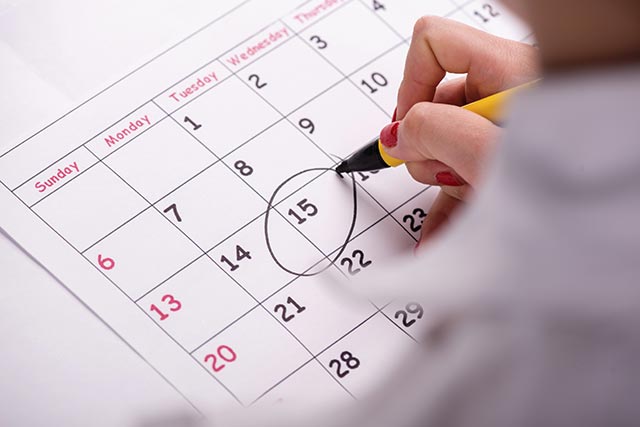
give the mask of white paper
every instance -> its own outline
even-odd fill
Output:
[[[448,16],[506,37],[523,40],[530,35],[498,3],[450,1],[366,1],[346,0],[262,2],[251,0],[214,6],[197,3],[188,15],[183,5],[118,3],[100,8],[47,5],[30,14],[27,1],[0,18],[13,24],[3,28],[2,54],[13,66],[2,74],[2,90],[15,95],[19,106],[2,112],[10,124],[4,128],[0,159],[0,225],[127,341],[204,414],[232,405],[283,401],[307,403],[346,402],[367,392],[414,341],[423,315],[415,301],[360,301],[333,285],[324,275],[312,275],[327,267],[333,274],[356,275],[363,269],[381,268],[392,255],[411,254],[423,219],[437,191],[413,182],[402,168],[342,178],[328,170],[390,121],[414,20],[425,14]],[[88,16],[73,32],[58,34],[55,25],[40,32],[42,42],[26,30],[29,20],[52,11],[71,20]],[[46,57],[44,46],[77,48],[58,58]],[[111,21],[91,26],[104,13]],[[19,80],[29,83],[22,91],[14,85]],[[101,37],[109,41],[94,50]],[[44,42],[43,32],[56,33]]]

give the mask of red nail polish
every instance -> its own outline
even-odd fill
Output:
[[[400,123],[396,121],[384,127],[381,132],[380,136],[380,140],[383,145],[388,148],[394,148],[397,144],[397,137],[398,127]]]
[[[391,121],[394,122],[396,121],[397,115],[397,106],[394,110]]]
[[[460,186],[465,185],[463,181],[455,176],[450,172],[440,172],[435,175],[435,180],[436,178],[437,183],[443,186]]]

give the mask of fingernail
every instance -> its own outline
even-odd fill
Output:
[[[398,127],[400,123],[396,121],[388,125],[383,128],[380,134],[380,140],[383,146],[389,148],[394,148],[397,144],[397,137]]]
[[[394,110],[391,121],[394,122],[396,121],[397,115],[397,106]]]
[[[414,256],[417,255],[418,255],[418,253],[420,246],[420,241],[418,241],[413,250]]]
[[[443,186],[461,186],[465,184],[462,180],[455,176],[450,172],[440,172],[435,175],[436,182]]]

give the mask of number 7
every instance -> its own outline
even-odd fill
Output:
[[[177,205],[175,203],[163,210],[164,213],[168,213],[169,211],[173,211],[174,216],[175,216],[177,221],[182,223],[182,219],[177,209]]]

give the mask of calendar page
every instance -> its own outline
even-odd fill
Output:
[[[0,156],[1,227],[125,340],[196,408],[206,414],[231,406],[279,402],[346,403],[374,388],[402,352],[412,349],[425,313],[418,301],[363,301],[333,283],[332,276],[354,277],[366,269],[383,268],[387,258],[411,255],[436,190],[412,181],[404,168],[339,177],[331,168],[370,139],[391,119],[414,22],[425,14],[445,16],[507,38],[530,41],[529,33],[495,1],[431,0],[327,0],[262,2],[246,0],[221,16],[211,16],[209,24],[91,96],[24,140],[12,141]]]

